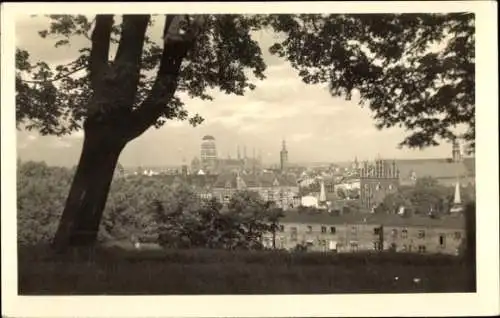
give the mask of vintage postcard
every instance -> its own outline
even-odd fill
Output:
[[[449,316],[494,315],[499,313],[498,87],[497,4],[492,1],[310,2],[46,3],[3,3],[1,12],[2,158],[2,315],[6,317],[224,317]]]

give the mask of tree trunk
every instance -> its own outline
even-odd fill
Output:
[[[276,248],[276,224],[273,224],[272,235],[272,244],[274,251]]]
[[[119,156],[126,143],[118,138],[114,138],[112,132],[94,126],[91,130],[86,128],[82,152],[61,219],[52,245],[56,250],[63,251],[70,247],[93,245],[96,241],[99,227],[114,172]]]

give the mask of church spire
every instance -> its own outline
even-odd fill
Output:
[[[450,211],[451,213],[455,213],[460,212],[463,210],[462,199],[461,201],[460,184],[458,178],[455,186],[455,190],[453,202],[453,205]]]
[[[325,203],[326,201],[326,193],[325,189],[324,182],[323,178],[321,178],[320,185],[320,189],[319,202],[321,203]]]
[[[286,143],[284,139],[283,138],[282,145],[282,149],[280,152],[280,169],[282,173],[284,173],[287,167],[288,161],[288,152],[286,147]]]
[[[452,152],[452,156],[453,162],[460,162],[461,160],[461,151],[460,146],[457,139],[454,139],[453,141]]]

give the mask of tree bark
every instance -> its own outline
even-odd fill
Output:
[[[92,246],[96,240],[100,223],[117,162],[120,154],[126,142],[116,137],[108,128],[94,126],[85,130],[84,142],[82,152],[61,219],[52,246],[59,251],[63,251],[70,247],[85,246]]]

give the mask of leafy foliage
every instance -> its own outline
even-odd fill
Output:
[[[82,128],[83,119],[88,115],[88,108],[93,92],[89,73],[91,48],[91,40],[89,33],[95,21],[90,21],[88,16],[49,15],[49,28],[38,32],[42,38],[60,39],[54,43],[55,47],[70,45],[72,40],[78,36],[88,39],[88,46],[81,48],[77,57],[69,63],[51,66],[43,62],[31,62],[29,52],[18,48],[16,54],[16,110],[18,124],[27,129],[37,129],[43,134],[52,134],[63,135]],[[177,95],[166,105],[155,126],[160,126],[168,119],[189,119],[192,124],[199,124],[203,119],[197,114],[189,117],[178,94],[187,94],[189,97],[211,100],[210,92],[216,88],[228,94],[243,95],[245,91],[254,89],[255,85],[250,82],[250,74],[245,70],[250,69],[255,78],[263,79],[265,66],[258,43],[250,37],[250,32],[257,27],[253,20],[239,15],[212,15],[207,17],[205,26],[197,38],[195,46],[190,50],[181,67],[177,89]],[[140,79],[137,85],[137,94],[132,109],[138,108],[151,92],[155,73],[158,69],[162,54],[162,38],[153,38],[147,34],[144,40]],[[110,41],[115,44],[119,42],[122,30],[122,21],[114,21]],[[149,30],[164,20],[157,16],[152,18],[148,26]],[[122,95],[126,93],[118,89],[107,94]],[[115,62],[111,58],[110,65]]]
[[[289,60],[304,82],[314,84],[327,83],[333,96],[346,96],[349,100],[354,92],[358,95],[361,104],[368,104],[374,115],[377,127],[381,129],[396,126],[403,127],[413,132],[400,144],[412,147],[423,147],[438,144],[437,138],[453,139],[456,135],[452,129],[461,124],[466,125],[467,131],[460,136],[468,142],[472,151],[475,145],[475,70],[474,66],[475,44],[474,14],[466,13],[445,14],[358,14],[300,15],[296,16],[282,15],[271,16],[266,22],[284,35],[284,40],[271,46],[271,52]]]
[[[474,14],[452,13],[453,14],[315,15],[166,15],[162,37],[146,33],[163,18],[147,15],[98,15],[92,20],[85,16],[51,15],[49,28],[38,33],[42,38],[55,37],[55,48],[70,44],[75,37],[84,37],[89,45],[78,50],[79,54],[69,63],[52,67],[45,62],[31,62],[29,52],[18,48],[16,52],[16,111],[18,128],[35,129],[42,134],[64,135],[83,128],[86,135],[81,158],[53,245],[61,250],[71,245],[94,244],[112,177],[111,173],[120,153],[127,143],[139,136],[152,126],[160,126],[168,119],[188,120],[194,126],[204,120],[197,114],[190,116],[184,106],[179,94],[211,101],[211,92],[217,88],[224,93],[240,95],[255,88],[250,78],[263,79],[266,66],[259,45],[251,36],[252,31],[268,27],[284,36],[270,47],[270,52],[288,60],[305,82],[312,84],[328,84],[332,95],[351,97],[354,92],[359,96],[360,103],[368,103],[373,112],[378,129],[400,126],[413,132],[400,144],[412,147],[438,145],[437,138],[453,139],[457,137],[453,129],[458,125],[465,124],[469,130],[459,136],[469,142],[468,150],[473,150],[475,134],[474,77]],[[252,217],[246,239],[254,240]],[[106,164],[96,168],[99,156],[107,159]],[[113,58],[114,44],[117,48]]]
[[[429,177],[417,179],[415,186],[410,186],[402,187],[395,193],[390,194],[384,198],[381,209],[377,210],[381,213],[396,213],[400,206],[404,206],[409,213],[423,214],[427,214],[431,211],[437,215],[442,214],[447,214],[453,202],[454,196],[454,187],[447,187],[439,184],[436,179]],[[468,187],[461,190],[462,200],[467,203],[474,201],[473,188]]]
[[[68,169],[62,168],[48,167],[45,163],[31,162],[25,162],[18,165],[17,178],[17,221],[18,241],[22,244],[28,244],[38,242],[45,242],[51,239],[54,233],[62,211],[72,175]]]
[[[233,197],[229,208],[225,208],[215,200],[201,200],[193,189],[182,183],[178,184],[166,185],[160,177],[128,176],[116,178],[113,182],[100,229],[99,238],[102,242],[113,241],[147,241],[161,244],[166,247],[187,248],[201,247],[206,248],[260,248],[260,238],[263,232],[275,230],[282,213],[260,199],[256,193],[250,192],[239,193]],[[18,195],[18,229],[19,243],[25,245],[48,242],[55,233],[73,173],[70,169],[58,167],[49,167],[45,163],[29,162],[19,162],[17,191]]]
[[[446,14],[343,14],[257,15],[249,16],[225,14],[207,16],[206,24],[183,63],[179,76],[176,96],[168,103],[155,125],[160,126],[168,119],[189,119],[194,125],[204,120],[196,114],[190,118],[179,95],[186,94],[191,97],[212,100],[211,92],[216,88],[228,94],[242,95],[256,86],[251,82],[247,70],[251,70],[255,78],[263,79],[266,66],[262,58],[261,49],[251,36],[252,31],[267,28],[283,36],[270,47],[271,53],[287,59],[306,83],[316,84],[327,83],[333,96],[351,97],[353,93],[359,96],[361,104],[367,103],[374,112],[377,128],[400,126],[413,131],[401,144],[412,147],[421,147],[438,144],[438,138],[455,138],[454,126],[465,124],[468,130],[462,135],[473,152],[475,134],[474,73],[475,37],[474,15],[466,13]],[[88,69],[90,54],[90,32],[96,21],[87,16],[49,15],[50,23],[48,29],[38,32],[42,38],[55,38],[55,47],[68,46],[75,37],[87,38],[89,46],[80,49],[80,53],[71,63],[51,67],[45,63],[30,61],[28,52],[18,48],[16,54],[16,106],[18,123],[28,129],[37,129],[43,134],[65,134],[81,128],[82,121],[87,113],[86,107],[92,94]],[[158,68],[162,50],[159,39],[147,33],[144,40],[141,68],[134,108],[138,107],[146,98],[154,82],[153,74]],[[119,43],[123,24],[119,16],[113,24],[110,42]],[[153,16],[148,25],[148,31],[164,20],[161,16]]]

